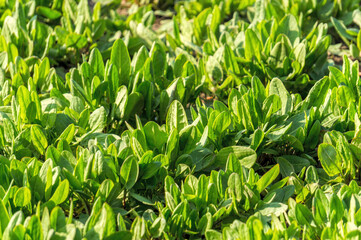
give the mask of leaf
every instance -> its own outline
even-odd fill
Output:
[[[121,84],[123,84],[127,85],[129,81],[130,69],[131,64],[128,50],[122,39],[117,39],[113,45],[111,52],[110,62],[116,66],[119,71],[120,80]]]
[[[346,26],[341,22],[335,18],[333,17],[331,17],[331,21],[337,32],[345,43],[348,45],[350,45],[350,41],[348,40],[353,40],[353,37],[348,34],[347,31]]]
[[[120,174],[120,180],[121,182],[128,190],[132,188],[137,181],[139,172],[139,168],[138,163],[136,157],[132,156],[129,156],[123,163],[121,167]]]
[[[295,170],[292,164],[284,158],[282,157],[278,157],[277,160],[278,165],[279,163],[281,175],[284,177],[290,176],[293,173],[295,173]]]
[[[245,56],[247,60],[252,60],[254,56],[260,63],[261,59],[261,56],[262,46],[260,41],[256,34],[252,29],[248,28],[245,32]]]
[[[222,234],[214,230],[210,230],[212,229],[208,230],[205,233],[206,239],[209,240],[222,240],[223,238],[222,239]]]
[[[228,157],[228,159],[226,165],[226,171],[229,171],[239,173],[242,169],[240,162],[236,157],[234,153],[230,153]]]
[[[31,238],[32,239],[43,239],[43,232],[41,222],[38,215],[33,215],[30,219],[30,220],[27,226],[27,233]]]
[[[161,216],[156,219],[155,220],[151,226],[149,230],[151,234],[154,238],[157,238],[161,236],[166,226],[166,219],[165,221],[164,217]]]
[[[276,179],[279,174],[280,170],[280,168],[279,164],[278,164],[273,167],[267,172],[258,180],[256,184],[257,188],[257,191],[260,193]]]
[[[144,96],[140,93],[136,92],[132,92],[128,97],[126,102],[126,106],[124,112],[124,120],[128,120],[130,117],[134,117],[135,114],[138,114],[142,112],[144,104]],[[124,99],[123,97],[122,102],[127,99]]]
[[[263,141],[264,137],[264,132],[262,130],[258,129],[257,128],[253,135],[252,140],[250,147],[254,150],[256,151],[259,146],[260,146]]]
[[[211,56],[209,56],[209,58],[206,64],[206,70],[208,74],[209,78],[218,83],[221,83],[223,79],[223,72],[222,68],[220,64],[215,57]],[[226,56],[227,53],[225,51],[225,60],[227,69],[231,69],[232,71],[232,72],[237,70],[232,70],[232,66],[234,68],[231,63],[237,65],[236,62],[231,62],[229,61],[233,61]]]
[[[74,137],[76,129],[75,130],[75,126],[74,124],[70,124],[62,133],[57,140],[58,141],[62,139],[63,139],[69,144],[71,143]]]
[[[314,149],[317,145],[319,141],[319,137],[321,129],[321,124],[317,119],[314,124],[313,124],[305,141],[305,142],[309,147],[310,149]]]
[[[201,232],[202,234],[206,234],[204,233],[208,230],[211,230],[213,223],[212,219],[212,215],[208,212],[206,214],[202,216],[198,223],[198,228]]]
[[[241,122],[245,127],[246,129],[250,131],[254,131],[254,126],[252,120],[251,112],[249,104],[246,102],[244,98],[242,98],[238,101],[237,106],[237,110],[238,116]]]
[[[31,102],[31,98],[30,93],[26,87],[22,85],[18,88],[17,93],[17,99],[19,103],[20,109],[20,115],[23,121],[24,122],[28,122],[27,113],[27,111],[26,111],[28,107]]]
[[[104,107],[102,106],[94,111],[90,116],[89,119],[89,126],[91,131],[94,132],[102,132],[107,122],[107,115]]]
[[[282,214],[286,212],[288,210],[288,206],[285,204],[280,203],[276,202],[270,202],[272,203],[264,204],[258,211],[258,212],[265,216],[270,216],[274,215],[278,217]]]
[[[233,173],[229,176],[228,181],[228,191],[231,196],[238,202],[240,202],[242,198],[242,193],[243,191],[242,186],[242,182],[238,173]]]
[[[335,225],[336,224],[341,220],[344,215],[345,210],[343,204],[343,203],[339,197],[335,194],[333,194],[331,195],[330,204],[330,216],[331,224]]]
[[[93,226],[94,232],[98,235],[100,239],[103,239],[111,235],[116,232],[116,221],[114,213],[111,207],[106,203],[104,203],[101,209],[100,213],[97,213],[96,221]],[[86,233],[90,235],[91,236],[93,232],[93,230],[92,232],[91,230]],[[89,238],[89,235],[84,237]]]
[[[129,231],[123,230],[125,231],[118,231],[104,238],[104,240],[111,240],[124,239],[129,240],[133,238],[133,234]]]
[[[194,170],[194,172],[197,172],[207,168],[207,167],[212,165],[215,161],[215,156],[212,152],[207,149],[205,149],[198,147],[200,148],[196,148],[190,155],[192,159],[193,165],[195,165]]]
[[[207,8],[206,8],[194,18],[193,27],[194,31],[193,33],[198,44],[201,44],[204,38],[204,36],[206,32],[206,22],[209,14],[211,14],[211,9]]]
[[[56,231],[60,231],[59,232],[65,229],[66,225],[66,220],[65,215],[63,211],[60,207],[56,206],[51,212],[50,216],[50,227]],[[49,219],[47,219],[48,220],[49,222]]]
[[[277,78],[273,78],[270,84],[269,91],[269,95],[270,95],[274,94],[279,96],[281,100],[282,104],[281,113],[282,115],[287,114],[292,111],[292,100],[290,95],[284,86],[281,80]]]
[[[146,124],[145,125],[143,129],[147,142],[148,143],[150,147],[154,147],[160,149],[163,144],[167,142],[168,136],[166,132],[156,123],[152,121],[151,121]]]
[[[150,200],[140,195],[133,192],[130,192],[130,196],[131,196],[138,201],[146,205],[152,206],[156,204]]]
[[[299,224],[304,225],[310,226],[310,225],[313,221],[314,220],[311,212],[307,207],[301,204],[296,204],[295,213],[296,218],[299,223]]]
[[[215,5],[212,12],[212,20],[210,26],[211,31],[215,34],[219,33],[218,32],[219,25],[220,25],[222,20],[221,16],[221,12],[218,5]]]
[[[116,96],[117,97],[117,101],[119,101],[118,96],[118,95],[123,93],[118,92],[120,80],[119,82],[119,75],[118,70],[115,65],[111,64],[110,65],[106,74],[106,78],[108,87],[108,93],[110,101],[113,102],[116,100]],[[127,88],[124,86],[122,86],[122,88]]]
[[[355,101],[355,99],[353,97],[352,91],[346,86],[341,86],[337,88],[336,96],[336,100],[339,105],[343,107],[347,108],[350,103]]]
[[[105,72],[103,59],[101,54],[99,50],[96,48],[92,50],[89,57],[89,64],[91,68],[92,74],[92,76],[96,75],[97,76],[101,79],[104,79]]]
[[[66,179],[59,184],[59,185],[55,191],[53,195],[49,201],[50,201],[55,203],[55,205],[58,205],[62,203],[68,198],[69,190],[69,181]]]
[[[314,213],[315,221],[317,221],[318,224],[323,225],[325,220],[327,219],[327,214],[326,210],[329,204],[328,205],[328,200],[326,196],[323,192],[323,191],[319,189],[317,190],[316,191],[315,196],[313,199],[313,205],[312,209],[314,209]]]
[[[238,65],[237,60],[232,49],[227,45],[225,45],[224,48],[224,60],[227,70],[232,72],[234,74],[240,74],[240,70]],[[220,73],[218,74],[223,74],[221,73]],[[211,58],[210,60],[212,60]]]
[[[32,125],[31,128],[31,140],[34,146],[41,155],[43,155],[48,145],[48,143],[46,138],[43,132],[40,127],[36,125]]]
[[[117,93],[116,99],[115,102],[116,107],[115,114],[118,119],[123,119],[124,117],[124,113],[127,105],[128,97],[128,91],[126,87],[124,86],[122,86]]]
[[[251,80],[251,89],[253,92],[255,97],[259,103],[260,104],[262,104],[266,98],[266,91],[264,86],[260,79],[256,76],[253,76]]]
[[[319,145],[318,150],[318,156],[320,161],[323,168],[329,176],[334,176],[334,175],[342,173],[342,165],[341,159],[338,153],[335,148],[331,145],[327,143],[323,143]]]
[[[150,52],[151,60],[152,60],[153,76],[155,81],[159,81],[157,80],[164,75],[164,73],[166,65],[166,54],[164,50],[161,46],[161,45],[155,42],[154,43]]]
[[[225,134],[226,129],[230,126],[232,122],[231,119],[231,114],[227,111],[228,112],[223,112],[217,116],[213,123],[213,127],[212,127],[216,135],[220,136],[223,134]]]
[[[43,16],[48,19],[53,20],[60,18],[63,15],[60,12],[54,9],[49,8],[44,6],[40,6],[36,8],[38,14]]]
[[[1,237],[1,233],[4,232],[4,231],[8,225],[10,218],[8,212],[2,199],[0,199],[0,235]]]
[[[82,19],[85,23],[90,23],[91,21],[91,16],[88,1],[86,0],[80,0],[76,10],[77,16],[78,19]]]
[[[179,148],[179,134],[177,128],[174,128],[170,134],[169,134],[166,146],[166,154],[168,158],[169,162],[169,163],[172,167],[175,161],[178,156]]]
[[[186,113],[182,105],[179,101],[175,100],[174,100],[169,107],[166,119],[166,128],[168,133],[171,133],[174,128],[175,130],[175,128],[179,131],[180,131],[189,124],[187,118]]]
[[[216,157],[216,162],[218,166],[225,166],[226,163],[229,155],[232,153],[234,154],[236,158],[240,161],[241,165],[246,168],[250,168],[253,166],[257,159],[257,155],[255,151],[248,147],[240,146],[231,146],[223,148],[218,152],[218,153]]]
[[[20,207],[24,207],[28,205],[30,203],[31,199],[31,194],[30,189],[26,187],[22,187],[17,190],[14,197],[14,202],[15,206]]]
[[[79,34],[75,33],[71,33],[67,35],[66,40],[65,38],[66,47],[70,48],[71,47],[77,47],[75,48],[80,49],[86,46],[87,42],[87,39],[83,36]]]
[[[280,21],[279,26],[277,29],[276,36],[278,36],[282,34],[284,34],[288,37],[292,44],[294,44],[296,40],[296,39],[300,37],[300,30],[299,30],[297,21],[294,15],[288,14]]]
[[[305,104],[304,106],[304,110],[311,107],[312,106],[320,107],[322,103],[323,103],[329,89],[330,82],[328,77],[326,77],[316,82],[315,84],[310,90],[304,102],[308,104]]]
[[[266,5],[264,0],[254,0],[255,4],[254,3],[255,10],[255,14],[251,24],[252,26],[265,19],[266,17],[265,5]],[[242,1],[241,4],[245,4],[243,3],[247,1]]]

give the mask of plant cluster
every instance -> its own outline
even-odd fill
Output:
[[[359,60],[361,56],[361,0],[332,1],[296,0],[228,0],[139,1],[101,0],[3,0],[0,6],[0,239],[210,239],[361,239],[361,85]]]

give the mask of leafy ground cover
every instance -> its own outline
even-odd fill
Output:
[[[361,86],[359,61],[361,57],[361,0],[332,1],[294,0],[241,0],[163,1],[137,0],[131,1],[109,0],[90,1],[84,0],[5,0],[0,2],[0,239],[289,239],[361,239]]]

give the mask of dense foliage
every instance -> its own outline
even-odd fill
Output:
[[[361,0],[201,0],[168,1],[134,0],[130,1],[110,0],[0,0],[0,239],[242,239],[361,239],[361,85],[359,60],[361,56]]]

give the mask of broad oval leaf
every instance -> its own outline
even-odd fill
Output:
[[[31,199],[31,193],[29,188],[25,187],[20,187],[16,192],[14,198],[14,202],[15,206],[20,207],[24,207],[30,203]]]
[[[101,132],[104,128],[106,126],[107,116],[106,112],[104,107],[101,107],[97,109],[90,115],[89,120],[89,126],[91,131],[94,132]]]
[[[31,126],[31,140],[34,146],[38,152],[42,155],[44,154],[46,147],[47,149],[48,144],[47,140],[42,130],[39,126],[35,125]]]
[[[127,85],[127,84],[129,80],[130,69],[131,63],[128,50],[122,39],[118,39],[113,45],[111,53],[110,62],[116,66],[119,71],[119,73],[121,84],[123,84]]]
[[[120,174],[120,180],[121,182],[128,190],[132,188],[136,182],[138,178],[139,170],[139,166],[137,160],[137,158],[133,156],[129,156],[123,163],[121,167]]]
[[[327,143],[323,143],[319,145],[318,150],[318,156],[320,161],[323,168],[329,176],[333,176],[342,172],[342,164],[341,159],[336,149],[331,145]]]
[[[279,96],[281,100],[282,106],[281,110],[281,114],[285,114],[289,113],[292,109],[292,99],[289,93],[285,87],[280,79],[276,78],[273,78],[271,82],[269,88],[269,95],[270,95],[274,94]]]
[[[179,101],[176,100],[172,102],[168,110],[168,112],[166,120],[166,125],[167,131],[168,133],[172,132],[172,130],[176,128],[179,132],[180,131],[189,124],[187,118],[186,113],[182,105]]]
[[[252,149],[248,147],[240,146],[231,146],[223,148],[219,151],[216,157],[216,162],[217,166],[219,166],[224,167],[230,154],[233,153],[235,156],[240,162],[243,167],[247,168],[251,168],[257,160],[257,156],[256,152]]]
[[[57,188],[54,193],[50,200],[51,201],[58,205],[62,203],[67,199],[69,192],[69,181],[66,179],[62,181]]]

